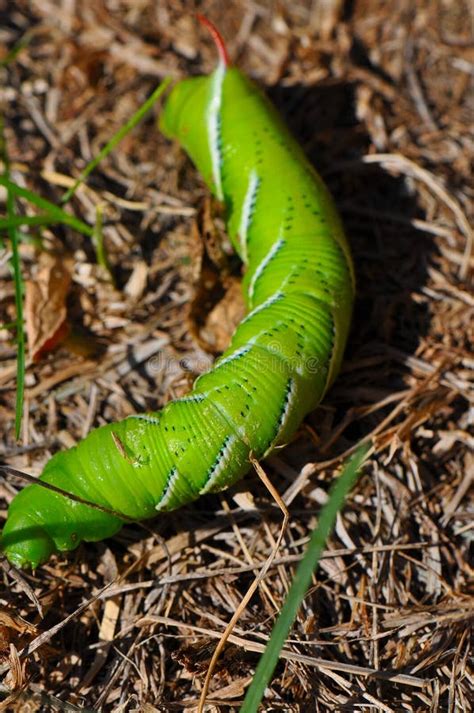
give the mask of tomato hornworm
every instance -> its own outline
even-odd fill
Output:
[[[158,512],[172,510],[204,494],[224,490],[250,470],[250,453],[259,459],[290,438],[306,414],[316,407],[338,373],[348,332],[354,291],[352,264],[342,225],[328,191],[278,114],[259,88],[230,62],[220,35],[207,20],[219,51],[219,63],[213,74],[182,80],[172,90],[162,113],[161,128],[167,137],[180,141],[217,199],[225,204],[227,232],[246,269],[243,284],[249,311],[233,335],[230,346],[209,371],[198,378],[189,394],[166,405],[160,412],[138,415],[94,430],[76,446],[53,456],[45,467],[40,479],[76,496],[75,500],[37,485],[26,486],[12,501],[0,543],[5,556],[16,565],[34,567],[46,561],[53,552],[72,550],[82,541],[97,541],[115,534],[125,521],[151,518]],[[83,503],[80,499],[99,504],[100,510]]]

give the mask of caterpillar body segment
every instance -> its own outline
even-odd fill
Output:
[[[0,545],[10,561],[19,566],[38,566],[54,552],[74,549],[82,541],[97,541],[118,532],[125,519],[143,520],[163,511],[172,510],[204,494],[228,487],[250,470],[250,453],[262,457],[292,436],[306,414],[317,406],[335,377],[341,361],[349,327],[354,288],[351,258],[341,223],[327,190],[270,102],[252,82],[228,62],[221,51],[221,61],[212,75],[184,80],[175,86],[167,101],[161,120],[162,132],[181,143],[217,199],[225,203],[228,234],[245,266],[244,286],[249,312],[235,332],[229,347],[210,371],[197,379],[190,394],[169,404],[159,413],[138,415],[97,429],[74,448],[57,454],[45,466],[41,479],[124,516],[99,511],[33,484],[27,487],[12,501]]]

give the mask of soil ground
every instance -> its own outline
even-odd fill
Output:
[[[341,375],[321,406],[307,418],[293,442],[262,464],[290,507],[290,525],[271,571],[243,614],[219,662],[208,698],[208,710],[237,712],[327,492],[344,459],[362,438],[372,435],[373,449],[329,542],[266,696],[264,711],[472,711],[474,687],[469,665],[470,628],[474,606],[469,548],[472,537],[472,375],[473,363],[472,220],[473,98],[472,6],[461,0],[382,2],[375,0],[181,2],[168,0],[0,0],[1,105],[12,180],[58,204],[66,187],[143,102],[165,75],[176,79],[212,70],[216,50],[193,16],[197,9],[214,21],[227,39],[230,56],[266,89],[330,187],[343,216],[355,260],[358,288],[352,330]],[[57,557],[34,572],[16,573],[5,564],[0,592],[0,654],[2,658],[4,710],[195,711],[210,658],[222,631],[273,545],[281,524],[281,513],[255,474],[221,496],[210,496],[145,526],[128,526],[115,538]],[[14,438],[16,345],[14,329],[0,330],[0,404],[2,459],[12,467],[37,475],[51,454],[80,440],[91,428],[145,410],[156,410],[183,392],[211,359],[205,340],[197,341],[205,259],[196,236],[205,224],[207,190],[185,155],[166,141],[155,128],[160,105],[96,169],[71,202],[72,212],[91,226],[102,209],[104,246],[112,277],[98,262],[91,240],[66,227],[29,228],[21,245],[22,271],[29,287],[44,275],[44,252],[70,259],[73,280],[68,288],[67,320],[76,337],[26,367],[26,396],[21,441]],[[7,326],[16,317],[8,241],[0,262],[0,318]],[[219,346],[222,336],[214,326],[235,318],[240,302],[235,293],[207,331]],[[2,517],[22,481],[8,476],[1,481]],[[34,215],[33,207],[19,199],[18,212]],[[230,275],[239,276],[239,267],[230,258]],[[15,58],[7,53],[25,40]]]

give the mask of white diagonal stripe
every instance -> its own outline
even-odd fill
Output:
[[[283,292],[277,292],[262,303],[256,307],[244,317],[240,324],[244,324],[245,323],[258,313],[267,308],[267,307],[281,299],[284,295]]]
[[[238,439],[235,435],[231,435],[226,438],[225,446],[219,454],[210,472],[206,482],[199,492],[202,494],[208,493],[214,486],[228,466],[232,459],[232,450]]]
[[[243,203],[239,231],[241,249],[243,262],[247,264],[248,254],[247,246],[248,232],[250,227],[256,194],[261,180],[253,169],[250,173],[247,189]]]
[[[257,281],[273,258],[284,244],[286,242],[280,237],[272,246],[269,251],[259,264],[254,273],[250,282],[249,289],[249,296],[251,302],[253,298],[254,287]]]
[[[156,510],[159,511],[166,508],[175,492],[176,485],[180,478],[179,470],[175,467],[171,472],[169,477],[163,494],[161,498],[155,507]]]
[[[221,174],[220,130],[220,114],[222,99],[222,91],[226,68],[223,63],[219,63],[213,78],[211,96],[208,108],[208,132],[212,166],[213,176],[217,198],[222,201],[223,197]]]

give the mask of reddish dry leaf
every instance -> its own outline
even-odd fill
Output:
[[[189,328],[192,335],[203,349],[215,353],[222,352],[228,345],[232,334],[245,312],[245,308],[240,279],[231,275],[228,257],[223,248],[223,242],[213,218],[211,201],[206,200],[199,214],[194,229],[191,249],[192,255],[194,292],[189,311]]]
[[[71,258],[61,255],[53,255],[42,251],[39,255],[37,271],[34,277],[26,282],[25,313],[27,337],[30,354],[34,362],[38,361],[48,352],[54,349],[65,338],[69,331],[66,302],[71,283],[73,262]]]
[[[9,659],[10,669],[5,678],[5,685],[13,692],[19,691],[26,685],[26,666],[24,661],[21,661],[16,648],[13,644],[10,644],[9,651]]]
[[[231,337],[236,327],[243,318],[245,313],[245,305],[242,292],[241,281],[237,278],[230,277],[226,281],[226,292],[222,298],[208,314],[202,327],[199,333],[200,341],[205,344],[207,349],[211,348],[212,352],[222,352],[228,347]]]
[[[6,611],[0,611],[0,659],[5,662],[10,656],[10,648],[13,643],[16,647],[21,648],[37,633],[35,627],[20,617]]]

